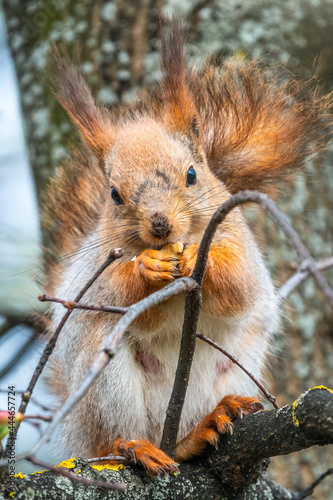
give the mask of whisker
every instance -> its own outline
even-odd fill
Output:
[[[72,257],[80,253],[85,251],[85,250],[93,248],[95,245],[101,243],[101,242],[110,238],[114,236],[114,232],[111,237],[111,235],[105,236],[102,238],[97,239],[90,243],[82,246],[76,251],[71,252],[63,255],[63,256],[59,258],[54,260],[54,262],[59,262],[65,259],[71,258]],[[123,226],[114,226],[114,228],[121,229],[125,227],[132,227],[129,225],[125,225]]]
[[[181,207],[183,208],[177,212],[180,213],[186,211],[190,209],[198,208],[201,205],[209,200],[213,197],[215,197],[219,194],[218,193],[215,193],[211,194],[205,198],[200,200],[201,201],[195,200],[193,201],[185,207]],[[222,199],[221,202],[220,204],[222,204]],[[202,207],[200,208],[204,208],[206,207]]]
[[[215,189],[223,189],[223,191],[225,191],[223,187],[221,186],[215,186],[215,188],[210,189],[205,192],[197,198],[187,203],[180,209],[179,213],[187,209],[188,207],[193,206],[194,206],[200,202],[201,203],[205,201],[211,197],[211,196],[215,196],[219,193],[217,192],[213,193],[210,197],[202,199],[202,197],[209,193],[211,194]]]

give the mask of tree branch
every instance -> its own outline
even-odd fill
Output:
[[[206,461],[205,457],[199,458],[199,462],[205,461],[205,466],[210,468],[234,494],[252,482],[261,471],[262,461],[274,456],[287,454],[316,445],[325,445],[333,443],[333,391],[324,387],[318,387],[305,392],[291,405],[284,406],[278,410],[262,411],[234,422],[234,432],[233,436],[225,435],[221,436],[219,449],[211,451]]]
[[[302,500],[308,497],[313,493],[315,488],[328,476],[333,474],[333,468],[330,468],[318,478],[307,488],[297,496],[296,500]]]
[[[188,463],[180,464],[180,475],[156,479],[149,478],[144,471],[133,464],[117,471],[111,470],[93,471],[83,459],[75,459],[75,466],[81,470],[81,474],[88,478],[127,484],[127,491],[120,496],[124,500],[132,500],[138,498],[142,500],[156,500],[162,498],[166,500],[182,500],[187,497],[193,500],[210,500],[214,498],[233,498],[237,496],[237,500],[267,500],[269,491],[275,500],[294,499],[299,498],[298,494],[288,491],[272,482],[263,480],[259,476],[267,465],[268,457],[287,454],[316,445],[322,445],[333,443],[333,391],[320,386],[304,393],[291,405],[275,410],[262,411],[235,421],[233,435],[227,434],[222,435],[217,449],[209,445],[206,453]],[[23,480],[17,479],[18,491],[14,498],[24,498],[25,488],[31,488],[37,479],[37,476],[28,476]],[[120,493],[105,492],[105,498],[118,500]],[[50,487],[50,474],[46,472],[39,476],[38,482],[45,473],[46,488]],[[93,495],[93,490],[88,490]]]
[[[38,297],[39,300],[43,302],[46,301],[62,304],[66,309],[78,309],[96,311],[111,313],[121,314],[125,314],[130,309],[127,307],[120,307],[104,305],[96,305],[86,304],[79,302],[61,299],[45,294],[40,294]]]
[[[77,475],[63,467],[53,466],[41,460],[36,458],[35,456],[30,456],[29,461],[35,465],[40,466],[47,469],[54,474],[63,476],[86,487],[86,488],[90,486],[95,487],[102,488],[108,490],[115,490],[123,492],[126,491],[126,485],[123,483],[113,483],[101,481],[91,480]]]
[[[196,342],[196,332],[202,300],[201,295],[201,288],[196,280],[197,288],[187,295],[185,303],[185,311],[180,350],[173,388],[167,410],[160,448],[168,455],[172,458],[174,458],[180,419],[189,379],[190,371],[194,354]]]
[[[301,265],[298,269],[296,273],[283,284],[279,289],[277,293],[279,300],[279,305],[282,306],[288,297],[296,287],[297,287],[305,280],[311,276],[310,270]],[[333,256],[328,258],[327,258],[315,263],[316,268],[320,271],[333,267]]]

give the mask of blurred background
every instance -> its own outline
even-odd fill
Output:
[[[331,92],[333,80],[333,0],[291,0],[287,2],[272,0],[184,0],[180,2],[173,0],[75,0],[4,0],[0,12],[0,351],[0,389],[5,391],[8,385],[15,385],[18,391],[26,388],[43,348],[43,337],[37,334],[31,319],[32,313],[42,311],[36,298],[41,289],[38,283],[42,278],[41,254],[42,240],[39,227],[39,209],[46,183],[79,138],[63,111],[50,94],[45,83],[45,70],[48,52],[52,43],[65,44],[70,54],[76,44],[80,46],[82,69],[98,102],[108,106],[134,98],[137,89],[160,78],[159,61],[157,49],[157,20],[162,15],[176,12],[183,18],[187,29],[187,51],[190,62],[204,59],[209,53],[224,58],[234,54],[249,59],[258,58],[270,64],[283,65],[285,71],[307,80],[316,77],[311,84],[313,91],[324,93]],[[267,387],[275,395],[280,406],[292,402],[305,390],[316,385],[333,386],[333,313],[311,280],[306,280],[291,296],[283,312],[283,324],[274,341],[276,351],[267,375]],[[309,162],[304,173],[284,189],[279,205],[290,219],[315,259],[321,259],[333,255],[333,148],[329,146],[319,159]],[[293,490],[302,490],[333,464],[332,449],[316,447],[290,456],[272,458],[268,476]],[[278,287],[294,272],[296,255],[273,224],[257,210],[250,209],[247,214]],[[38,436],[38,430],[25,423],[21,427],[17,451],[28,449]],[[312,497],[322,499],[333,498],[333,479],[329,476]],[[34,398],[52,409],[54,404],[40,380]],[[44,458],[55,463],[62,458],[51,445],[44,453]],[[7,409],[7,395],[0,391],[0,408]],[[40,408],[32,403],[28,413],[41,413]],[[21,463],[17,470],[32,470]],[[333,283],[333,272],[326,272],[328,279]]]

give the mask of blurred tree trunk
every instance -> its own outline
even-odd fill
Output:
[[[80,48],[82,68],[97,100],[109,106],[133,96],[136,88],[159,78],[156,32],[157,20],[166,7],[175,8],[173,0],[75,0],[57,0],[21,2],[17,0],[3,0],[10,44],[15,61],[21,94],[27,141],[39,199],[46,181],[78,138],[64,113],[45,86],[45,69],[48,52],[52,43],[64,44],[70,54],[78,43]],[[321,63],[317,70],[328,89],[332,84],[330,71],[332,55],[333,0],[321,0],[319,8],[317,2],[297,0],[277,4],[275,0],[239,2],[235,1],[201,0],[177,5],[178,11],[188,23],[189,42],[188,51],[190,57],[199,58],[212,51],[223,56],[236,53],[279,63],[288,59],[287,68],[298,74],[308,76],[313,73],[311,65],[314,58],[321,55]],[[283,327],[283,333],[278,334],[274,343],[279,348],[269,373],[270,389],[276,396],[280,405],[292,402],[297,395],[312,386],[332,384],[333,362],[333,315],[312,280],[308,280],[291,297]],[[332,228],[333,173],[331,152],[308,166],[305,175],[299,176],[279,203],[316,259],[332,255],[333,242]],[[270,476],[285,486],[295,490],[302,490],[328,467],[330,450],[317,448],[271,461]],[[279,285],[293,272],[290,265],[297,258],[284,238],[270,221],[256,210],[250,209],[248,215],[254,227]],[[328,479],[318,490],[316,498],[332,498],[332,479]]]
[[[145,72],[144,59],[147,52],[152,50],[156,44],[156,31],[157,19],[160,12],[159,0],[140,0],[109,2],[101,0],[78,0],[74,2],[58,0],[24,2],[4,0],[4,8],[10,44],[15,61],[22,99],[22,105],[26,128],[26,136],[31,163],[39,197],[54,168],[63,160],[72,144],[76,142],[77,136],[66,115],[48,90],[45,78],[45,71],[49,52],[53,42],[59,47],[66,47],[66,51],[73,56],[78,48],[83,71],[97,99],[107,105],[111,105],[121,100],[125,94],[143,82]]]

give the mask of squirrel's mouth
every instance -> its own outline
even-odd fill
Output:
[[[141,244],[144,248],[145,249],[151,249],[160,251],[163,248],[168,245],[174,244],[179,242],[183,239],[182,237],[174,238],[166,238],[162,240],[160,238],[157,242],[152,240],[148,241],[148,239],[144,239],[140,236]]]
[[[160,250],[167,245],[171,245],[176,243],[183,242],[188,239],[187,231],[181,230],[184,228],[176,227],[172,227],[170,224],[170,231],[165,231],[164,235],[160,234],[156,235],[151,229],[150,227],[143,226],[138,228],[137,233],[137,241],[138,245],[142,250],[151,249],[159,251]]]
[[[151,243],[146,243],[147,247],[147,248],[156,250],[160,251],[163,248],[168,245],[177,243],[180,240],[178,239],[171,239],[164,241],[162,245],[160,242],[159,244]]]

